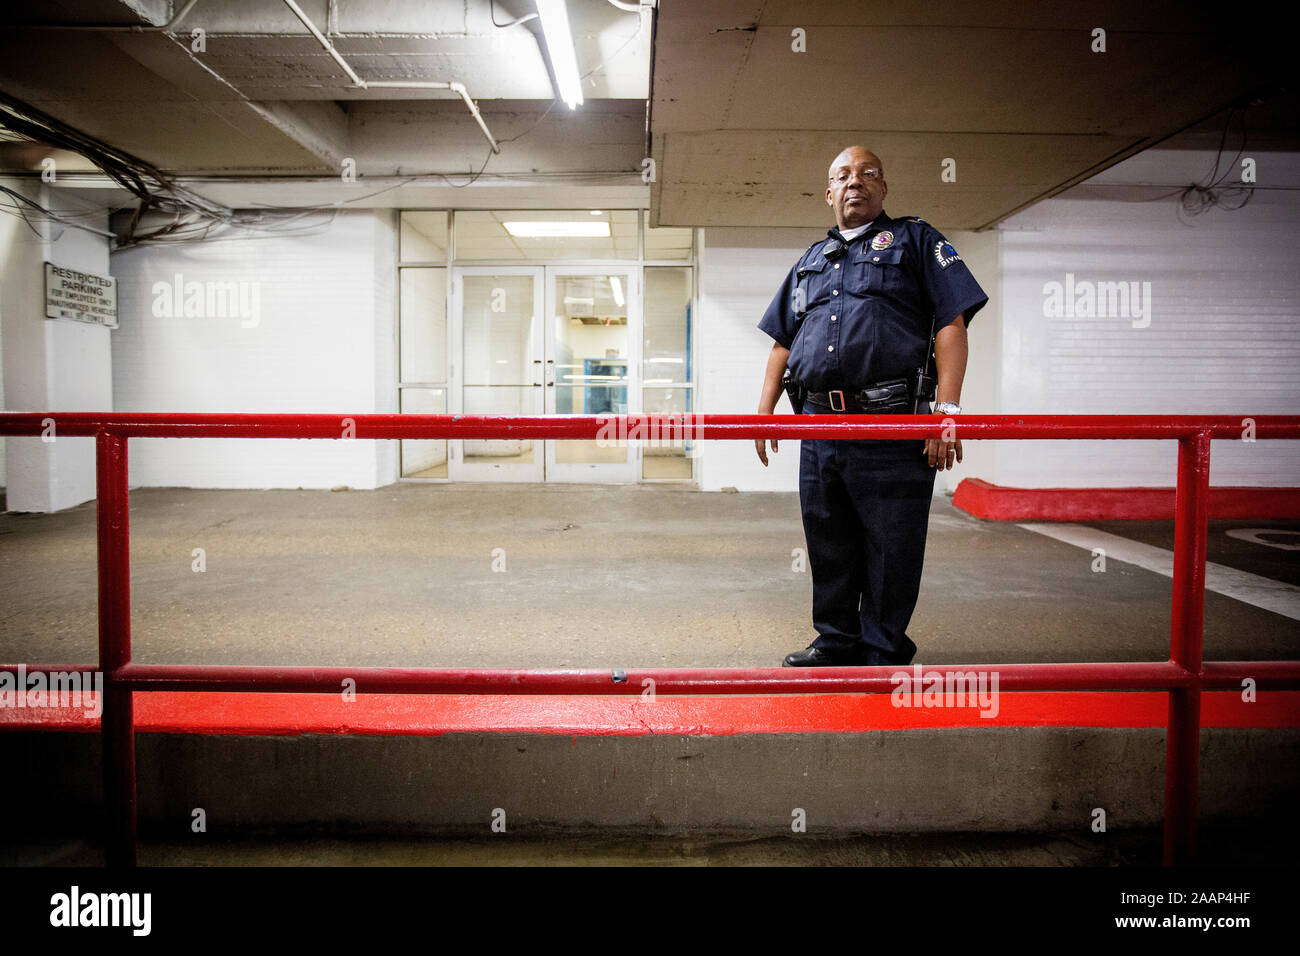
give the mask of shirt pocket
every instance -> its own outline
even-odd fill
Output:
[[[859,252],[854,261],[855,283],[850,291],[859,295],[884,294],[898,293],[905,285],[902,247],[874,250],[866,247]]]
[[[800,267],[796,274],[797,282],[794,294],[793,308],[800,320],[816,304],[827,298],[827,280],[824,274],[827,263],[823,260],[818,260]]]

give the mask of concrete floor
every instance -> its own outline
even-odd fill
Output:
[[[810,576],[795,570],[794,550],[805,547],[796,494],[715,494],[678,486],[400,484],[372,491],[237,491],[141,488],[131,495],[134,658],[141,662],[524,667],[771,666],[812,639]],[[1164,660],[1169,649],[1170,579],[1112,560],[1105,573],[1092,573],[1090,552],[1008,524],[976,520],[937,498],[932,511],[922,595],[910,630],[924,663]],[[53,515],[0,515],[0,660],[33,664],[88,664],[97,661],[94,501]],[[1300,650],[1300,622],[1210,592],[1206,600],[1206,659],[1294,659]],[[1257,547],[1263,558],[1242,558],[1248,547],[1212,528],[1210,556],[1280,578],[1293,577],[1300,554]],[[1104,529],[1171,547],[1168,525],[1102,523]],[[207,571],[193,571],[197,548],[203,548]]]
[[[618,738],[516,740],[498,735],[421,738],[292,738],[146,737],[139,742],[142,825],[168,828],[142,841],[141,862],[159,865],[280,864],[436,864],[1151,865],[1159,860],[1163,743],[1159,731],[1020,728],[1001,731],[924,731],[814,737]],[[225,491],[144,488],[131,494],[134,659],[145,662],[522,667],[769,666],[810,641],[810,580],[791,554],[805,545],[794,494],[707,494],[682,486],[402,484],[372,491]],[[1094,574],[1090,552],[1015,526],[975,519],[935,500],[921,598],[911,630],[926,664],[1166,659],[1168,651],[1171,581],[1116,559]],[[94,502],[53,515],[0,514],[0,661],[34,664],[92,664],[97,660]],[[1289,815],[1296,774],[1288,737],[1273,731],[1211,731],[1202,736],[1202,862],[1272,866],[1300,849]],[[28,834],[0,846],[0,864],[95,864],[98,799],[94,736],[21,734],[4,737],[8,764],[45,766],[44,786],[1,816],[28,821]],[[1294,659],[1300,651],[1300,622],[1211,592],[1206,597],[1206,659]],[[1299,554],[1228,539],[1218,521],[1211,525],[1210,560],[1292,582]],[[784,817],[792,806],[817,806],[832,835],[728,834],[763,799],[783,804],[761,819]],[[486,805],[513,807],[511,838],[421,834],[421,826],[477,820]],[[1173,547],[1168,524],[1104,523],[1097,527],[1165,548]],[[177,838],[198,793],[218,829],[206,843]],[[1084,828],[1092,806],[1112,807],[1117,828],[1098,842]],[[336,835],[331,820],[397,828],[410,836]],[[1242,825],[1246,806],[1267,831],[1244,840],[1212,828]],[[620,768],[618,792],[602,781],[607,766]],[[586,821],[584,834],[547,830]],[[756,766],[766,766],[762,791],[753,790]],[[690,834],[658,828],[668,816]],[[196,548],[203,548],[206,571],[194,571]],[[1255,760],[1263,778],[1239,772]]]
[[[140,840],[140,866],[845,866],[1150,866],[1159,862],[1161,833],[1153,829],[1094,836],[1075,833],[1005,834],[972,833],[861,835],[828,838],[810,835],[756,836],[749,834],[711,834],[701,837],[558,833],[542,836],[495,835],[477,838],[286,836],[273,833],[233,840],[200,836],[185,842]],[[92,842],[74,839],[0,848],[0,866],[102,866],[102,851]],[[1244,831],[1204,831],[1201,866],[1271,866],[1278,862],[1260,849],[1268,843],[1267,834]]]

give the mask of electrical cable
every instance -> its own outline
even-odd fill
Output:
[[[1175,207],[1176,215],[1184,225],[1192,225],[1185,217],[1195,217],[1216,207],[1232,212],[1243,208],[1253,197],[1254,188],[1250,185],[1220,187],[1237,165],[1247,146],[1247,132],[1245,124],[1245,110],[1238,107],[1229,110],[1216,154],[1214,166],[1205,183],[1192,183],[1180,190],[1179,204]],[[1234,114],[1239,115],[1241,145],[1234,158],[1219,176],[1219,168]]]
[[[13,214],[19,215],[36,235],[42,235],[32,224],[32,218],[27,211],[27,206],[40,213],[43,219],[38,221],[54,222],[66,227],[75,228],[108,238],[115,238],[113,233],[84,224],[71,221],[69,217],[45,207],[31,199],[8,187],[0,185],[0,192],[18,201],[10,206],[0,206]],[[108,211],[104,210],[97,213],[90,212],[72,215],[102,215]]]

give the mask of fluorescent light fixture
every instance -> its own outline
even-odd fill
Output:
[[[590,214],[594,216],[602,215],[602,210],[590,210]]]
[[[613,296],[617,306],[622,307],[625,305],[625,298],[621,280],[619,276],[610,276],[609,280],[611,287]]]
[[[572,109],[583,103],[581,84],[565,0],[536,0],[536,5],[560,97]]]
[[[580,237],[607,238],[611,235],[608,221],[589,221],[509,221],[502,223],[510,236],[534,238],[575,238]]]

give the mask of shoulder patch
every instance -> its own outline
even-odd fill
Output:
[[[942,239],[934,245],[934,255],[941,269],[947,269],[953,262],[963,261],[950,242]]]

